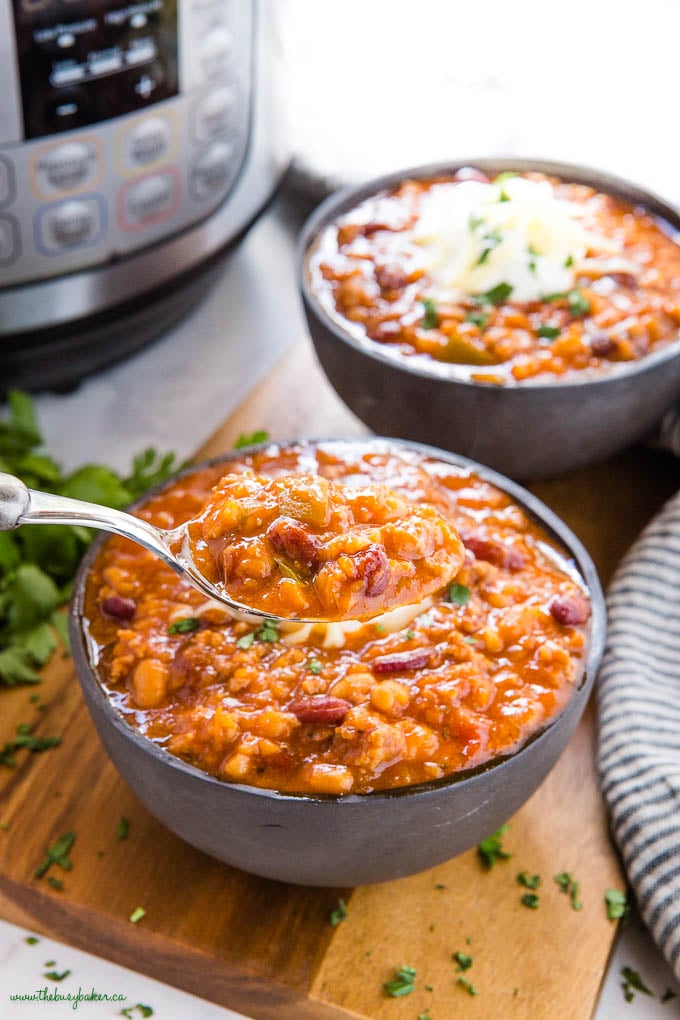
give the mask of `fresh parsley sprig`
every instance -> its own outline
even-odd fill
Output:
[[[69,598],[72,581],[81,557],[93,537],[90,530],[80,526],[44,525],[40,527],[21,527],[12,532],[0,532],[0,685],[34,684],[40,681],[37,670],[48,662],[60,642],[68,649],[64,616],[59,610]],[[43,440],[31,398],[25,393],[15,390],[8,394],[8,414],[0,423],[0,471],[18,476],[27,486],[120,509],[134,500],[150,487],[162,482],[181,467],[173,453],[160,454],[150,447],[135,457],[129,474],[124,477],[103,464],[87,464],[68,474],[43,448]]]

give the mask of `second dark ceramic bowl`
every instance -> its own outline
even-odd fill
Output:
[[[85,592],[90,570],[106,539],[97,540],[82,562],[75,583],[69,621],[72,650],[84,698],[100,738],[120,774],[147,809],[182,839],[225,863],[271,879],[312,886],[351,886],[393,879],[432,867],[474,846],[504,823],[535,791],[562,753],[585,708],[603,652],[606,617],[604,599],[595,568],[584,547],[564,523],[536,498],[508,480],[461,457],[411,443],[394,443],[398,448],[415,449],[451,464],[469,468],[506,493],[544,528],[571,561],[588,588],[592,607],[588,651],[577,687],[565,709],[517,752],[476,769],[432,782],[390,791],[340,797],[280,794],[272,791],[223,782],[175,757],[131,727],[113,705],[100,684],[83,620]],[[244,451],[237,451],[211,462],[226,464]],[[393,440],[351,440],[379,444]]]
[[[399,356],[381,344],[355,336],[325,311],[311,287],[307,267],[307,253],[324,227],[371,195],[395,186],[407,178],[420,179],[453,172],[464,166],[473,166],[491,175],[508,170],[538,171],[595,188],[641,206],[662,220],[673,231],[680,231],[680,212],[650,192],[612,175],[563,163],[531,159],[466,159],[401,171],[334,194],[321,204],[304,226],[298,249],[298,276],[308,325],[319,361],[336,392],[352,411],[376,433],[429,443],[468,456],[517,479],[527,480],[553,476],[596,462],[648,435],[680,395],[680,343],[672,344],[638,361],[613,366],[611,370],[588,376],[573,375],[561,381],[534,380],[506,387],[457,378],[449,366]]]

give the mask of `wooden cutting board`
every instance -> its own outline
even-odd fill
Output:
[[[346,1017],[415,1020],[421,1013],[436,1020],[479,1018],[578,1020],[592,1016],[616,927],[605,918],[603,891],[623,884],[596,786],[593,713],[587,715],[553,773],[512,821],[504,843],[512,857],[484,873],[474,850],[429,872],[386,884],[349,890],[305,889],[259,879],[227,867],[190,848],[156,822],[134,798],[105,756],[85,710],[70,659],[57,657],[50,663],[41,686],[0,692],[0,741],[11,738],[18,723],[37,721],[37,734],[63,736],[62,746],[42,754],[21,753],[16,769],[0,769],[0,838],[0,915],[262,1020],[339,1020]],[[639,449],[588,471],[531,487],[568,522],[586,543],[606,582],[620,556],[651,515],[680,484],[680,469],[672,457]],[[208,457],[228,449],[240,433],[266,427],[274,438],[361,434],[364,427],[341,405],[322,376],[306,343],[294,348],[199,453]],[[71,872],[54,871],[66,886],[61,893],[33,875],[48,846],[69,829],[77,832]],[[401,998],[387,998],[381,987],[403,963],[417,969],[414,992]],[[520,870],[541,874],[540,906],[536,911],[521,905]],[[575,911],[552,879],[567,870],[579,881],[583,910]],[[456,980],[455,950],[474,956],[466,975],[479,992],[474,998]],[[340,895],[347,902],[348,919],[333,928],[328,919]],[[121,815],[131,820],[128,839],[119,842],[115,832]],[[147,912],[136,925],[127,919],[138,905]],[[29,701],[37,691],[42,705]]]

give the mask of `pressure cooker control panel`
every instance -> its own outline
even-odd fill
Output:
[[[243,0],[146,0],[128,4],[118,0],[13,0],[13,16],[0,6],[0,93],[6,97],[0,104],[0,287],[104,264],[193,226],[224,201],[236,182],[245,154],[250,123],[253,31],[251,5]],[[10,38],[10,53],[3,51]]]

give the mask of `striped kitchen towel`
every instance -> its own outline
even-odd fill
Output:
[[[599,763],[602,788],[609,809],[613,832],[644,920],[675,973],[680,980],[680,492],[655,517],[621,563],[608,593],[609,629],[607,647],[598,682]]]

